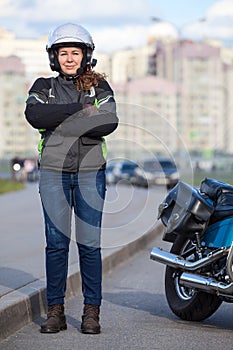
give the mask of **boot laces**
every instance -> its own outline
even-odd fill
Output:
[[[84,311],[84,315],[86,319],[87,319],[91,318],[96,319],[98,320],[99,314],[99,308],[98,306],[88,305],[89,304],[85,305]]]
[[[49,306],[48,311],[48,317],[57,317],[61,315],[62,311],[62,305],[51,305],[53,306]]]

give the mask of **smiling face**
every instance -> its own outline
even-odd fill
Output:
[[[69,75],[75,75],[77,71],[78,68],[80,68],[82,59],[83,57],[82,49],[77,47],[61,47],[63,48],[59,48],[58,55],[58,61],[60,65],[62,72]]]

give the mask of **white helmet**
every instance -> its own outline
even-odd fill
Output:
[[[59,47],[70,46],[70,45],[80,47],[83,52],[83,59],[81,63],[81,69],[79,74],[85,71],[88,66],[92,67],[96,64],[96,60],[92,59],[92,54],[95,47],[91,36],[89,32],[85,28],[77,24],[68,23],[61,25],[51,32],[48,38],[48,42],[46,47],[49,57],[51,70],[59,72],[61,71],[60,65],[57,58],[57,51]]]

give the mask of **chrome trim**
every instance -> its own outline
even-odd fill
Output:
[[[226,266],[227,270],[227,273],[230,278],[230,279],[233,283],[233,272],[232,268],[233,266],[232,267],[233,261],[233,242],[232,242],[227,258]]]
[[[212,278],[209,278],[204,276],[183,272],[185,273],[182,273],[179,280],[179,285],[191,288],[195,288],[199,290],[205,291],[209,293],[213,293],[218,295],[227,296],[231,298],[233,298],[233,283],[227,284],[225,284],[221,282],[219,282]]]
[[[210,253],[205,257],[199,260],[195,261],[189,261],[182,258],[181,256],[173,254],[163,250],[160,248],[154,247],[151,252],[150,256],[150,260],[151,259],[160,263],[162,263],[172,267],[181,269],[185,271],[195,271],[205,266],[207,266],[214,261],[228,254],[229,249],[225,248],[221,248]]]

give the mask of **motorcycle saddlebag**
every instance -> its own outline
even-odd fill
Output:
[[[210,219],[210,223],[208,224],[212,224],[216,222],[224,219],[228,217],[232,217],[233,215],[233,188],[230,184],[224,183],[214,179],[209,178],[205,178],[202,182],[201,184],[200,191],[205,194],[214,201],[214,212],[212,215]]]
[[[199,191],[196,189],[183,182],[179,182],[168,194],[164,201],[160,204],[159,209],[158,217],[166,227],[163,238],[164,241],[174,242],[178,234],[186,235],[188,237],[192,237],[195,232],[203,232],[210,217],[213,212],[214,208],[211,201],[208,202],[205,195],[201,195]]]

